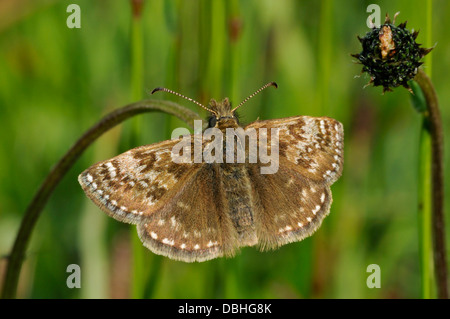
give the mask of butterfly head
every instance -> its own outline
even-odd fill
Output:
[[[235,116],[235,110],[232,110],[230,100],[226,98],[220,102],[213,99],[212,98],[207,108],[210,110],[211,114],[208,120],[208,128],[217,127],[235,127],[239,125],[239,122],[237,116]]]

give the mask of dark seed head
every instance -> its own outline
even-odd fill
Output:
[[[414,41],[419,32],[411,32],[405,28],[406,22],[402,23],[398,26],[393,25],[388,15],[384,24],[378,27],[375,27],[362,38],[358,37],[362,47],[362,51],[358,54],[353,55],[363,66],[362,71],[368,73],[374,86],[382,86],[384,92],[401,85],[409,88],[407,82],[416,75],[418,67],[422,64],[421,59],[433,49],[428,49],[422,48]]]

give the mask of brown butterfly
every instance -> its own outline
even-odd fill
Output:
[[[203,134],[187,135],[158,143],[135,148],[113,158],[96,164],[79,175],[79,182],[89,198],[111,217],[123,222],[137,225],[138,234],[144,245],[155,253],[186,262],[204,261],[223,256],[233,256],[240,247],[257,245],[260,250],[274,249],[285,244],[302,240],[316,231],[329,212],[332,199],[330,187],[341,175],[343,164],[343,125],[332,118],[301,116],[253,122],[244,127],[240,127],[235,111],[250,98],[269,86],[278,86],[272,81],[254,93],[233,109],[228,99],[218,102],[212,99],[208,108],[195,101],[165,88],[158,88],[153,91],[166,91],[190,100],[210,112],[208,127],[203,133],[214,131],[214,139]],[[200,155],[209,155],[210,159],[200,161],[194,150],[200,150]],[[228,139],[230,130],[240,130],[241,135],[237,134]],[[244,151],[242,159],[237,161],[239,149]],[[179,153],[184,151],[183,160],[176,160]],[[216,133],[222,133],[225,137],[220,139]]]

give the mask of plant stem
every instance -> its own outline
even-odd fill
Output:
[[[87,147],[91,145],[97,138],[110,129],[127,119],[133,116],[141,113],[159,111],[174,115],[186,122],[189,126],[193,127],[193,121],[200,118],[196,113],[173,102],[153,100],[146,100],[133,103],[112,112],[103,117],[100,121],[88,130],[68,151],[53,168],[41,185],[28,207],[23,218],[9,258],[5,275],[2,293],[2,298],[15,298],[17,287],[20,272],[30,237],[42,210],[56,186],[81,155]]]
[[[427,107],[423,114],[424,120],[423,129],[430,134],[431,140],[431,181],[432,185],[431,189],[432,203],[432,227],[434,255],[434,264],[437,282],[438,298],[448,298],[447,269],[445,239],[444,207],[443,152],[443,137],[442,126],[437,96],[430,78],[420,69],[414,80],[420,87],[424,95]]]
[[[431,161],[432,163],[430,148],[431,150],[431,136],[428,130],[426,130],[426,120],[423,118],[420,135],[419,158],[419,190],[418,194],[419,198],[418,212],[419,226],[419,248],[421,264],[421,283],[422,299],[428,299],[432,298],[432,285],[434,276],[433,269],[433,253],[432,230],[432,211],[431,188]]]
[[[141,15],[142,5],[143,5],[142,1],[132,1],[132,3],[138,2],[140,4],[134,6],[139,8],[133,10],[132,22],[131,29],[131,89],[133,98],[141,98],[142,94],[143,82],[143,72],[144,68],[143,57],[143,41],[142,22]]]
[[[330,80],[332,67],[333,37],[333,10],[334,0],[326,0],[321,2],[319,25],[318,63],[316,99],[316,106],[317,112],[321,117],[330,104],[329,99]]]
[[[131,0],[130,4],[132,6],[130,47],[131,51],[130,53],[131,61],[130,60],[131,70],[130,78],[131,86],[131,100],[139,100],[142,98],[143,78],[144,63],[143,62],[143,41],[142,18],[142,11],[144,4],[144,0]],[[145,253],[140,241],[135,234],[135,230],[133,226],[130,229],[132,241],[131,240],[132,250],[132,266],[131,291],[132,298],[142,298],[143,292],[145,288],[146,280],[144,265]],[[138,140],[141,133],[142,119],[138,118],[134,118],[132,121],[132,126],[129,127],[131,140],[135,142]]]

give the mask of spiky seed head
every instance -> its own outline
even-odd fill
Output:
[[[383,93],[401,85],[409,89],[408,83],[416,74],[419,66],[422,65],[421,59],[434,48],[424,49],[415,41],[419,31],[410,31],[406,29],[406,21],[396,26],[394,25],[397,14],[395,14],[393,23],[387,15],[384,23],[378,27],[374,27],[362,38],[358,36],[358,40],[362,43],[362,51],[358,54],[351,55],[356,58],[363,66],[362,72],[367,72],[371,78],[370,82],[375,86],[383,86]]]

